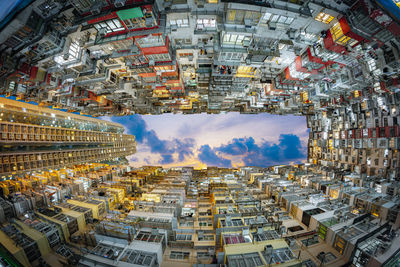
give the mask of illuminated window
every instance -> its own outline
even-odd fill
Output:
[[[323,12],[320,12],[315,18],[315,20],[322,22],[326,24],[329,24],[334,18],[334,17],[330,15]]]
[[[261,13],[257,11],[239,10],[229,10],[227,14],[226,21],[227,23],[232,24],[245,24],[250,23],[250,25],[257,25],[260,19],[261,15]]]
[[[193,57],[193,53],[179,53],[179,58],[184,58]]]
[[[254,77],[254,76],[256,72],[257,68],[249,66],[239,66],[237,70],[237,77]]]
[[[110,20],[104,21],[94,25],[95,28],[99,31],[103,29],[105,29],[105,33],[107,34],[108,33],[120,31],[125,30],[125,29],[121,23],[118,19],[112,19]]]
[[[173,67],[171,66],[157,66],[153,68],[157,71],[164,71],[173,70]]]
[[[352,46],[357,43],[357,41],[352,39],[344,34],[342,30],[341,26],[339,22],[337,22],[330,30],[333,38],[335,42],[339,44],[344,46],[348,43],[351,47]]]
[[[336,236],[336,240],[334,244],[334,248],[341,254],[343,254],[345,248],[347,243],[344,239],[339,236]]]

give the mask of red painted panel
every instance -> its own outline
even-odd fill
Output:
[[[348,53],[345,47],[335,43],[332,37],[330,30],[327,31],[327,36],[323,39],[325,48],[329,50],[341,54],[339,53],[343,53],[347,54]]]
[[[38,71],[38,67],[34,66],[31,68],[30,75],[30,80],[34,80],[36,78]]]
[[[155,77],[156,75],[156,73],[154,72],[150,73],[142,73],[138,74],[139,76],[144,77]]]
[[[345,17],[342,17],[339,21],[341,27],[344,34],[345,35],[360,42],[364,40],[364,38],[353,32],[352,32],[350,27]]]
[[[51,74],[47,74],[47,76],[46,83],[49,84],[50,84],[51,78]]]
[[[176,76],[178,75],[178,72],[176,71],[172,72],[164,72],[160,75],[163,77],[167,77]]]
[[[141,52],[142,51],[144,55],[159,54],[169,53],[168,52],[168,47],[164,46],[159,46],[161,47],[151,47],[141,48]]]
[[[300,56],[297,56],[295,60],[295,64],[296,68],[297,71],[302,72],[309,73],[308,69],[303,67],[302,65],[301,58]]]
[[[99,23],[99,22],[107,20],[116,18],[118,17],[116,13],[117,12],[113,12],[111,13],[101,17],[90,20],[86,23],[91,24]]]
[[[28,75],[29,73],[30,75],[30,71],[31,67],[29,64],[25,63],[24,62],[19,70],[21,72]]]
[[[166,38],[165,43],[165,45],[157,47],[152,47],[140,48],[142,52],[146,55],[155,54],[159,54],[168,53],[169,49],[168,50],[169,44],[169,38]]]
[[[289,67],[286,67],[284,71],[285,73],[285,78],[288,80],[295,81],[299,81],[299,79],[297,78],[292,77],[290,74],[290,72]]]
[[[393,21],[387,28],[393,35],[398,36],[400,35],[400,25],[397,23]]]

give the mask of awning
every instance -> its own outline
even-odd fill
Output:
[[[125,20],[134,18],[143,17],[144,15],[141,8],[139,7],[138,7],[130,9],[122,10],[116,12],[118,16],[121,20]]]

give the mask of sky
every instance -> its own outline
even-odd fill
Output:
[[[273,165],[299,163],[304,162],[307,157],[307,150],[308,131],[305,117],[289,115],[253,114],[229,113],[225,114],[200,114],[190,115],[174,114],[152,115],[134,115],[122,117],[103,117],[103,119],[123,124],[126,133],[135,135],[137,143],[137,153],[129,157],[130,163],[133,167],[139,167],[145,165],[159,165],[165,167],[175,167],[192,166],[198,168],[203,168],[207,166],[230,167],[251,166],[268,167]]]

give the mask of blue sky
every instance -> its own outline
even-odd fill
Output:
[[[279,164],[301,163],[307,159],[306,151],[308,135],[305,117],[294,116],[290,115],[284,116],[273,115],[264,113],[254,115],[235,113],[227,114],[202,114],[188,115],[174,114],[152,115],[134,115],[122,117],[102,117],[105,119],[120,123],[125,127],[127,133],[135,135],[137,142],[137,153],[129,158],[132,166],[138,167],[144,165],[161,165],[165,167],[192,166],[196,167],[215,166],[223,167],[256,166],[266,167]]]

